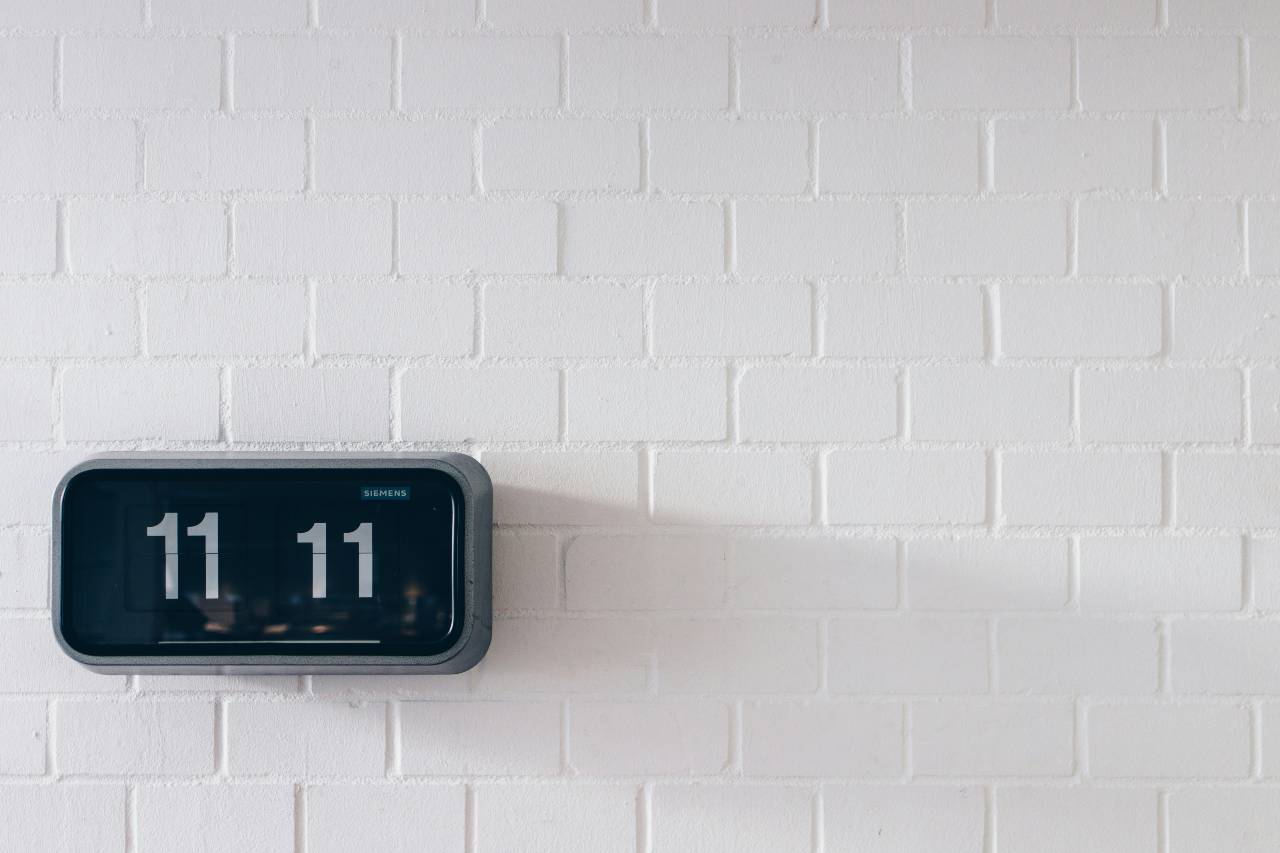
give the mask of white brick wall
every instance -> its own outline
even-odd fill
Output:
[[[625,853],[878,850],[887,853],[1260,853],[1280,848],[1280,667],[1280,20],[1267,0],[172,0],[0,0],[0,847],[28,851],[262,850]],[[48,491],[77,458],[103,450],[254,450],[468,451],[496,480],[495,645],[480,667],[460,677],[101,677],[70,663],[48,631]]]

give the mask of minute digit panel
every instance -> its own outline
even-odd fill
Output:
[[[123,456],[98,458],[73,469],[59,486],[54,505],[54,618],[59,640],[68,653],[85,664],[103,670],[294,672],[351,671],[460,671],[472,665],[487,649],[491,620],[491,484],[481,465],[466,456],[442,454],[434,456],[368,458],[198,457],[182,459]]]

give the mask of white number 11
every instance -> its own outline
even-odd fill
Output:
[[[325,598],[327,594],[327,523],[317,522],[309,529],[297,534],[297,543],[310,545],[312,554],[312,598]],[[362,598],[372,598],[373,531],[371,523],[366,522],[359,525],[352,531],[343,534],[343,542],[358,545],[358,596]]]
[[[148,537],[163,537],[165,562],[164,569],[165,599],[175,599],[179,598],[178,581],[179,564],[178,549],[178,513],[165,513],[160,522],[145,529]],[[206,513],[199,523],[187,528],[187,535],[203,537],[205,544],[205,598],[216,599],[219,593],[218,528],[218,513]]]

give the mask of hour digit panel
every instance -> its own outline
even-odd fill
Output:
[[[134,504],[126,507],[124,521],[125,604],[130,610],[149,611],[196,609],[207,611],[228,608],[243,597],[274,596],[274,578],[264,574],[227,573],[227,569],[260,561],[263,555],[252,552],[252,537],[246,537],[245,513],[238,507],[225,504],[190,505],[186,503],[159,507],[152,504]]]

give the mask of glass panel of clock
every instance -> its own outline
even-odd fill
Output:
[[[461,495],[456,483],[444,473],[429,469],[128,469],[88,471],[75,478],[65,497],[62,538],[63,632],[74,647],[89,654],[245,655],[254,653],[424,655],[440,652],[453,643],[461,606]]]

